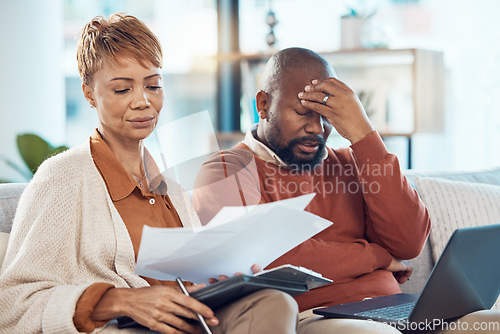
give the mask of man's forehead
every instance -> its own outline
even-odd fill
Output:
[[[303,91],[305,86],[312,83],[310,82],[315,79],[320,80],[325,79],[331,76],[329,72],[325,69],[320,70],[316,69],[302,68],[293,68],[286,72],[282,80],[283,87],[288,91],[288,93],[294,92],[298,94],[299,92]]]

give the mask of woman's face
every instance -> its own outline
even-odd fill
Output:
[[[94,74],[93,81],[93,87],[83,84],[84,96],[96,109],[99,120],[99,130],[104,139],[112,143],[117,141],[122,144],[133,144],[149,136],[153,131],[158,121],[159,114],[162,108],[164,97],[161,69],[148,62],[145,63],[145,67],[141,66],[137,61],[128,57],[120,57],[117,62],[106,62],[101,69]]]

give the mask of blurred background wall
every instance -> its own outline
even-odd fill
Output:
[[[5,163],[5,159],[23,165],[16,147],[16,134],[29,132],[38,134],[56,146],[63,144],[71,147],[83,143],[96,127],[96,117],[82,96],[75,56],[77,35],[82,26],[96,15],[107,16],[114,12],[127,12],[145,21],[160,38],[164,49],[164,82],[166,98],[160,124],[207,109],[215,127],[221,123],[217,98],[218,4],[232,1],[200,0],[48,0],[0,0],[0,27],[3,33],[0,51],[0,159],[0,180],[21,181],[26,180]],[[500,30],[500,21],[497,14],[500,10],[500,2],[493,0],[374,0],[370,1],[292,0],[240,0],[238,4],[239,50],[241,54],[257,54],[270,51],[266,39],[270,29],[265,20],[271,9],[275,14],[277,23],[273,30],[276,38],[275,49],[296,46],[308,47],[318,52],[332,52],[340,49],[340,18],[352,8],[372,14],[367,35],[393,49],[419,48],[443,52],[445,69],[444,114],[444,129],[438,133],[416,133],[413,137],[413,169],[470,169],[487,168],[500,165],[500,101],[500,47],[495,34]],[[405,164],[407,145],[404,139],[392,138],[386,142]],[[243,116],[243,108],[233,111],[241,116],[240,130],[245,131],[253,120]]]

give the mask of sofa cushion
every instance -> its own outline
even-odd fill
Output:
[[[27,185],[27,183],[11,183],[9,184],[0,184],[0,232],[5,232],[10,233],[12,223],[15,213],[19,199],[22,193]]]
[[[427,207],[431,218],[432,224],[430,235],[430,241],[432,249],[432,255],[435,262],[438,259],[454,230],[458,228],[496,224],[500,223],[500,186],[486,184],[447,180],[436,178],[424,178],[416,177],[416,183],[423,201]],[[498,300],[494,309],[500,309]]]
[[[500,168],[496,168],[492,169],[488,169],[469,171],[441,171],[407,170],[403,171],[409,182],[415,189],[420,192],[416,184],[415,179],[418,177],[436,177],[458,181],[475,182],[479,183],[500,185]],[[414,267],[414,272],[411,278],[411,280],[401,286],[403,292],[416,294],[421,292],[434,265],[431,249],[430,242],[428,239],[421,254],[416,258],[411,261]]]
[[[412,294],[420,294],[424,287],[431,272],[433,268],[434,264],[432,257],[431,247],[428,239],[420,255],[416,258],[411,260],[414,270],[409,280],[405,284],[401,285],[402,292]]]
[[[423,201],[428,208],[432,223],[432,227],[430,235],[433,256],[434,262],[438,259],[453,231],[458,228],[496,224],[500,223],[500,186],[468,182],[454,181],[436,178],[423,178],[417,177],[416,182]]]

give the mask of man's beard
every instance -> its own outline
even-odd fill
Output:
[[[282,136],[279,129],[275,135],[268,136],[268,142],[272,150],[291,168],[295,170],[306,171],[311,171],[322,162],[326,143],[324,139],[320,136],[306,136],[299,138],[295,138],[288,142],[288,144],[284,147],[280,147],[277,138]],[[293,149],[296,145],[303,142],[314,143],[318,143],[318,150],[312,158],[304,159],[299,158],[294,154]]]

